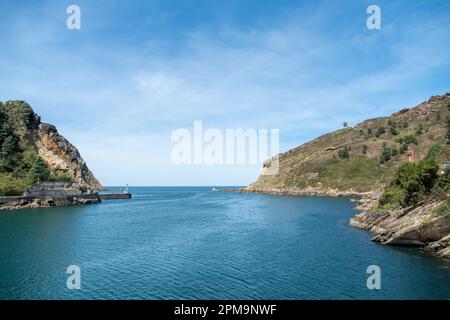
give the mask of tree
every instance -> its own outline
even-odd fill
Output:
[[[39,181],[44,181],[49,179],[50,175],[50,171],[47,165],[41,157],[37,157],[36,161],[35,161],[30,170],[28,173],[27,178],[28,179],[30,183],[35,183]]]
[[[370,128],[368,128],[368,134],[371,135],[372,133],[372,129]]]
[[[4,141],[1,148],[1,154],[0,152],[1,157],[5,158],[6,159],[10,158],[9,159],[13,157],[17,151],[18,147],[18,142],[16,137],[12,135],[9,135]]]

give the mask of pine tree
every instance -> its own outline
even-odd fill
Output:
[[[28,173],[27,178],[30,182],[31,183],[35,183],[39,181],[43,181],[47,180],[50,176],[50,171],[47,165],[41,157],[38,157],[36,160]]]

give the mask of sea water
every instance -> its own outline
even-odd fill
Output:
[[[202,187],[131,187],[132,199],[104,201],[102,204],[21,210],[0,213],[0,299],[450,299],[450,263],[429,256],[417,249],[383,246],[370,241],[371,234],[348,225],[349,218],[356,214],[354,203],[344,198],[286,196],[214,192]],[[380,290],[367,288],[367,268],[373,265],[380,267]],[[69,266],[78,266],[80,289],[69,289],[68,281],[74,275],[66,272]]]

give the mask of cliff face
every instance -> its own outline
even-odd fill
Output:
[[[2,151],[5,147],[6,141],[10,141],[8,145],[9,154],[5,157],[5,153],[0,153],[0,160],[8,160],[9,166],[0,167],[0,185],[16,184],[18,186],[9,193],[17,193],[31,183],[30,172],[36,169],[32,167],[38,157],[42,158],[47,165],[50,171],[50,178],[55,179],[62,177],[78,183],[83,186],[96,186],[100,184],[87,166],[76,147],[71,144],[68,140],[58,133],[57,129],[52,125],[46,123],[42,123],[40,118],[26,102],[17,100],[0,103],[0,124],[2,128],[8,134],[3,137],[0,131],[0,141]],[[8,190],[7,185],[3,190]],[[10,192],[3,192],[4,195]]]
[[[260,192],[274,194],[322,195],[340,196],[359,195],[363,197],[358,208],[362,212],[350,220],[350,224],[369,231],[375,234],[373,241],[383,244],[420,247],[442,257],[450,259],[450,167],[444,164],[450,157],[450,93],[439,96],[435,96],[411,109],[404,109],[388,117],[368,120],[361,123],[352,128],[345,128],[323,136],[279,155],[279,174],[272,176],[261,175],[257,181],[241,191],[248,192]],[[412,162],[408,162],[407,154],[411,155]]]
[[[100,185],[99,181],[94,176],[87,166],[85,161],[82,158],[79,152],[68,140],[58,133],[57,129],[52,125],[44,123],[39,123],[36,130],[33,132],[32,137],[38,153],[55,172],[68,172],[73,179],[77,182],[84,185],[93,186]]]

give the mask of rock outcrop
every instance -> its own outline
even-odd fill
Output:
[[[415,208],[398,208],[385,211],[378,211],[371,208],[357,215],[350,220],[350,225],[367,230],[375,234],[372,240],[381,244],[390,245],[420,247],[444,258],[450,259],[450,214],[440,215],[434,214],[435,210],[444,204],[444,200],[435,202],[424,204]]]
[[[99,182],[94,176],[87,166],[76,147],[71,144],[66,138],[59,134],[55,126],[45,123],[39,123],[36,130],[34,130],[32,137],[37,149],[38,153],[55,172],[68,172],[73,178],[78,183],[90,186],[96,186],[101,184]]]

